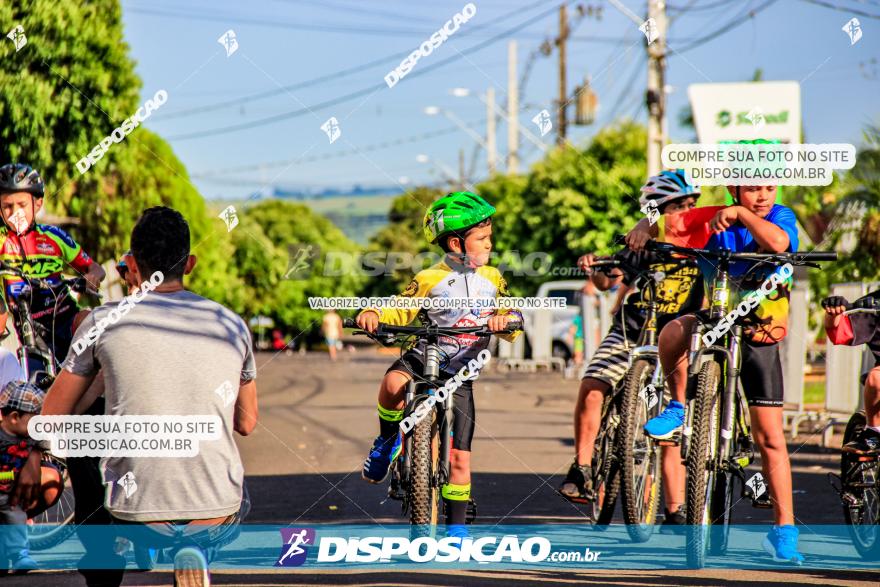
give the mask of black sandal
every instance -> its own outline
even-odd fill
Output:
[[[590,466],[579,466],[576,459],[572,464],[563,483],[558,487],[557,492],[564,498],[575,503],[587,503],[593,500],[592,481],[592,472]],[[574,490],[569,489],[567,486],[574,486]]]

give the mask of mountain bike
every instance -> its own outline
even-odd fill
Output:
[[[646,422],[660,413],[664,402],[664,378],[659,359],[657,324],[657,285],[665,279],[666,273],[649,268],[640,270],[615,259],[612,263],[627,270],[634,277],[633,286],[648,289],[645,321],[636,344],[630,355],[630,364],[626,374],[615,393],[618,397],[620,418],[616,433],[617,439],[616,457],[619,463],[622,493],[621,497],[624,520],[628,532],[633,542],[646,542],[653,533],[661,492],[660,447],[668,442],[654,440],[643,431]],[[660,253],[661,257],[669,257],[666,270],[694,264],[690,258],[676,258]]]
[[[710,305],[708,316],[699,314],[690,342],[686,415],[682,438],[682,454],[687,470],[686,502],[687,536],[687,560],[690,567],[703,568],[707,554],[719,555],[726,552],[731,521],[735,480],[740,482],[741,498],[747,498],[760,507],[753,490],[746,485],[744,469],[754,457],[747,401],[739,383],[744,327],[756,325],[750,317],[737,318],[726,333],[709,346],[703,345],[703,334],[717,326],[731,309],[729,303],[732,292],[730,264],[736,261],[754,262],[753,266],[746,276],[759,268],[770,266],[777,267],[787,264],[819,268],[814,262],[836,260],[837,254],[832,252],[778,253],[737,253],[725,250],[692,249],[659,242],[651,242],[646,249],[664,251],[711,260],[717,271],[709,293]]]
[[[53,332],[47,332],[34,322],[31,311],[31,297],[33,289],[40,288],[56,293],[56,309],[67,296],[65,286],[78,293],[100,296],[95,292],[90,291],[84,278],[65,278],[53,281],[28,276],[14,267],[0,260],[0,275],[11,275],[23,280],[25,284],[11,308],[20,344],[17,354],[21,367],[28,381],[45,390],[49,388],[58,372],[59,364],[46,340]],[[61,478],[62,492],[56,503],[45,511],[31,519],[28,524],[29,545],[32,550],[46,550],[64,541],[76,530],[73,524],[75,500],[65,462],[62,458],[46,453],[44,457],[44,464],[49,464],[58,471]]]
[[[829,480],[840,496],[845,520],[853,544],[861,557],[867,560],[877,560],[880,556],[880,455],[864,455],[842,452],[840,477],[829,472]],[[866,424],[866,413],[862,410],[852,415],[847,424],[842,443],[846,444],[862,432]],[[875,298],[867,297],[852,303],[842,315],[848,315],[856,313],[880,313],[880,301]]]
[[[443,352],[439,345],[439,338],[465,334],[481,337],[512,333],[522,328],[521,323],[511,321],[505,331],[492,332],[485,326],[464,327],[412,326],[394,326],[380,323],[374,334],[361,330],[353,319],[346,319],[343,327],[359,329],[354,333],[365,335],[386,347],[410,340],[424,344],[423,373],[412,373],[405,395],[404,419],[415,416],[416,422],[410,431],[403,433],[403,449],[392,465],[388,494],[390,498],[402,501],[402,512],[409,515],[410,522],[420,536],[434,533],[440,515],[441,503],[440,495],[442,486],[447,483],[450,476],[450,456],[454,418],[452,393],[443,401],[438,401],[429,409],[419,407],[430,399],[444,382],[440,377]],[[472,504],[468,516],[471,522],[477,512]]]

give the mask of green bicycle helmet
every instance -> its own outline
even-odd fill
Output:
[[[496,209],[481,197],[471,192],[463,191],[448,194],[439,199],[429,206],[423,221],[425,238],[434,245],[440,237],[453,232],[459,232],[480,223],[495,214]]]

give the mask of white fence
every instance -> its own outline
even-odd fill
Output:
[[[861,376],[870,366],[872,355],[864,349],[826,344],[826,389],[824,409],[806,411],[804,401],[804,377],[807,370],[807,352],[810,340],[817,333],[808,329],[808,310],[811,302],[808,282],[798,280],[790,296],[789,333],[781,347],[784,378],[785,421],[793,436],[797,436],[799,424],[806,421],[818,423],[827,431],[831,426],[860,408],[862,404]],[[553,343],[567,329],[558,324],[559,319],[550,310],[527,313],[526,324],[532,359],[525,359],[525,337],[521,337],[513,344],[500,341],[499,346],[500,363],[503,367],[534,371],[541,367],[559,368],[559,360],[553,358]],[[580,309],[584,326],[584,360],[586,364],[595,352],[602,338],[609,330],[612,320],[611,311],[617,295],[612,292],[602,292],[597,295],[583,295]],[[878,287],[878,284],[845,283],[832,286],[832,295],[840,295],[853,300]]]

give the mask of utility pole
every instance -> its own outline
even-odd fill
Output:
[[[647,170],[649,175],[655,175],[662,169],[661,154],[667,135],[666,114],[665,75],[666,59],[665,50],[667,23],[666,18],[666,6],[664,0],[648,0],[648,19],[654,18],[656,39],[648,45],[648,84],[646,98],[648,113],[648,123]]]
[[[519,135],[518,122],[518,91],[517,68],[517,45],[515,40],[510,40],[508,46],[508,135],[507,139],[508,147],[508,162],[507,169],[510,174],[514,174],[518,173],[518,139]]]
[[[490,177],[496,173],[497,156],[496,149],[496,130],[495,107],[495,92],[494,87],[490,86],[487,91],[486,111],[487,113],[487,164]]]
[[[566,43],[569,31],[568,29],[566,5],[564,2],[559,9],[559,36],[557,40],[558,54],[559,96],[557,114],[557,145],[564,145],[566,138],[566,115],[568,98],[567,93],[566,66]]]

